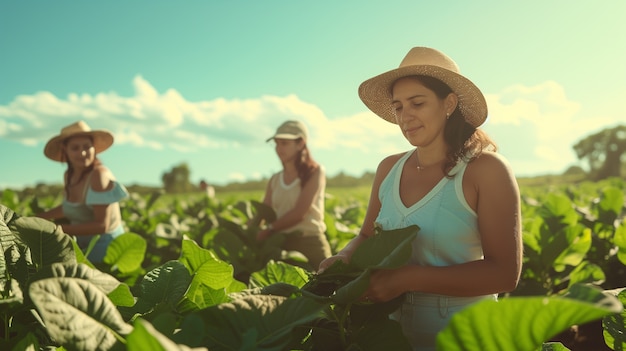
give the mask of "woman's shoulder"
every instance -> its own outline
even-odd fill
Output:
[[[496,152],[490,151],[485,151],[468,163],[466,174],[470,179],[474,179],[477,183],[478,181],[487,182],[496,181],[499,179],[509,179],[514,177],[513,172],[507,159],[502,155]]]
[[[401,159],[412,151],[405,152],[390,155],[384,158],[379,164],[377,168],[375,177],[379,183],[386,177],[394,166],[394,165],[398,163],[400,159]]]
[[[387,173],[401,158],[411,152],[412,151],[408,151],[406,152],[399,153],[391,155],[390,155],[386,157],[381,161],[380,162],[378,166],[378,171],[385,171],[386,169]]]
[[[91,176],[91,188],[95,191],[104,191],[110,189],[115,181],[115,177],[109,169],[103,165],[98,165],[94,167]]]
[[[480,155],[470,162],[471,167],[480,169],[481,171],[501,169],[509,169],[510,167],[508,160],[502,155],[496,152],[492,151],[483,151]]]

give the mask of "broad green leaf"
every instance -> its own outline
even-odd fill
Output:
[[[143,278],[140,284],[142,293],[140,297],[156,303],[161,302],[165,302],[171,305],[176,304],[185,293],[191,280],[191,276],[186,271],[185,267],[178,261],[170,261],[154,269],[146,274]]]
[[[233,279],[230,284],[226,289],[226,293],[229,294],[239,292],[244,290],[247,289],[247,285],[235,279]]]
[[[231,283],[233,279],[233,268],[230,264],[219,259],[210,251],[199,247],[195,241],[185,239],[183,243],[182,255],[179,261],[186,265],[193,277],[194,282],[200,283],[215,289],[220,289],[228,287]]]
[[[46,325],[46,329],[52,338],[68,349],[75,350],[113,350],[120,347],[119,341],[132,331],[132,326],[125,323],[117,309],[102,291],[86,280],[74,278],[49,278],[36,281],[30,285],[29,294],[37,310]]]
[[[2,199],[1,204],[2,202],[3,206],[8,206],[5,208],[11,208],[15,209],[17,208],[19,204],[19,200],[18,196],[16,192],[10,189],[6,189],[2,191]]]
[[[585,228],[580,225],[573,225],[564,229],[564,233],[566,236],[568,244],[555,260],[553,266],[556,272],[561,272],[565,270],[566,266],[570,266],[574,267],[580,264],[585,258],[587,253],[591,247],[592,239],[591,231],[589,228]]]
[[[575,224],[578,220],[578,216],[570,199],[563,193],[557,193],[549,193],[545,198],[541,206],[538,211],[538,215],[544,219],[552,231],[558,230],[566,226]]]
[[[38,217],[20,217],[9,223],[9,229],[15,233],[19,233],[19,237],[27,244],[30,249],[33,262],[40,266],[47,265],[57,262],[76,263],[76,256],[75,256],[71,237],[63,232],[61,226],[58,226],[52,222]]]
[[[587,283],[596,285],[600,285],[605,281],[606,277],[604,272],[601,267],[595,264],[591,263],[587,261],[583,261],[580,265],[576,266],[569,276],[569,281],[568,286],[570,287],[576,284],[585,284]]]
[[[391,269],[398,268],[407,263],[411,255],[412,249],[411,243],[418,234],[419,226],[413,225],[402,229],[383,231],[371,237],[360,244],[354,252],[351,258],[350,264],[360,269],[374,268],[381,269]]]
[[[439,350],[454,351],[461,350],[465,351],[476,350],[490,351],[494,350],[535,350],[541,347],[542,343],[572,325],[582,324],[622,310],[623,306],[617,298],[607,295],[592,287],[577,285],[572,288],[566,297],[555,296],[551,297],[514,297],[504,298],[499,301],[488,300],[482,301],[470,306],[454,315],[449,324],[437,337],[437,346]]]
[[[308,274],[305,269],[282,262],[277,262],[272,260],[267,264],[265,268],[260,271],[254,272],[250,277],[250,287],[263,287],[278,283],[285,283],[299,287],[299,288],[305,285],[308,280]]]
[[[38,273],[31,278],[32,281],[40,279],[57,277],[78,278],[86,280],[90,282],[103,291],[118,306],[132,306],[135,302],[132,294],[128,285],[120,282],[114,277],[91,267],[89,265],[80,263],[75,265],[73,264],[55,263],[48,266],[44,266]]]
[[[229,300],[227,293],[237,289],[241,289],[241,286],[233,285],[234,280],[233,276],[234,270],[233,266],[216,258],[213,252],[199,247],[195,241],[185,238],[183,244],[180,261],[184,264],[192,275],[192,279],[184,296],[179,302],[177,306],[177,311],[186,313],[191,311],[203,309]]]
[[[362,351],[372,351],[389,350],[400,351],[404,350],[408,351],[412,350],[411,346],[402,331],[402,329],[399,323],[393,320],[387,319],[379,319],[372,323],[365,324],[358,332],[354,338],[352,344]]]
[[[618,249],[617,256],[619,260],[622,264],[626,265],[626,219],[616,228],[613,241],[617,248]]]
[[[217,259],[213,253],[209,250],[200,247],[195,241],[185,237],[182,242],[181,258],[178,260],[182,263],[187,267],[190,273],[195,273],[205,262],[210,261],[214,261]]]
[[[616,187],[608,187],[603,189],[600,197],[600,201],[598,204],[598,220],[604,224],[612,226],[615,220],[622,211],[622,207],[624,206],[624,191]]]
[[[21,287],[19,282],[15,279],[8,278],[9,285],[5,279],[0,286],[0,315],[4,314],[8,315],[14,311],[13,308],[19,308],[23,304],[24,300],[24,295]]]
[[[151,311],[160,304],[164,304],[173,309],[185,295],[191,281],[191,276],[185,266],[181,263],[177,261],[170,261],[152,270],[145,275],[139,284],[141,291],[136,304],[130,308],[120,307],[120,311],[129,319],[136,314],[143,315]]]
[[[562,343],[558,342],[550,342],[542,344],[541,351],[569,351],[570,349],[564,346]]]
[[[614,350],[626,350],[626,308],[621,311],[604,317],[602,322],[603,328],[603,335],[607,346]],[[616,296],[625,307],[626,305],[626,288],[621,288],[610,292]]]
[[[120,273],[124,274],[132,272],[139,268],[144,260],[147,247],[147,243],[145,239],[139,235],[134,233],[124,233],[113,240],[107,249],[106,255],[103,260],[107,264],[120,271]]]
[[[174,342],[181,343],[194,347],[202,346],[206,344],[204,341],[205,335],[205,325],[201,316],[197,313],[190,313],[185,316],[180,323],[180,330],[170,337]]]
[[[130,290],[130,287],[126,284],[120,284],[116,289],[112,291],[107,295],[112,302],[117,306],[124,307],[128,307],[132,306],[136,303],[135,298]]]
[[[144,350],[157,351],[208,351],[208,349],[203,347],[199,348],[191,348],[185,345],[175,343],[157,330],[147,321],[142,319],[137,319],[134,323],[134,328],[127,338],[126,349],[129,351],[146,351]]]
[[[180,312],[188,312],[192,310],[199,310],[225,302],[229,300],[227,296],[227,288],[229,288],[233,280],[233,269],[231,265],[213,258],[206,261],[200,266],[192,276],[192,280],[183,298],[177,308]]]
[[[36,351],[41,350],[38,340],[34,333],[30,332],[28,332],[25,337],[21,338],[14,346],[11,350],[11,351],[15,350],[15,351],[19,350],[28,351]]]
[[[181,314],[187,314],[191,312],[198,311],[213,306],[230,301],[229,297],[224,289],[214,289],[207,286],[201,285],[186,293],[185,296],[180,301],[176,307],[176,311]]]
[[[286,297],[299,296],[301,292],[300,288],[296,286],[286,283],[278,282],[269,285],[258,288],[252,288],[247,290],[252,291],[258,291],[258,294],[271,295],[281,296]]]
[[[50,278],[76,278],[88,281],[107,294],[115,290],[122,283],[112,276],[111,275],[92,268],[84,264],[53,263],[52,265],[42,267],[38,273],[32,277],[32,280],[36,280]]]
[[[524,245],[530,248],[537,253],[541,253],[541,246],[539,243],[539,238],[541,234],[540,228],[543,223],[542,217],[535,217],[531,219],[527,218],[524,221],[524,229],[523,233],[524,241]]]
[[[569,249],[570,242],[568,238],[568,231],[570,227],[566,227],[554,233],[546,234],[550,236],[549,238],[542,238],[543,244],[541,253],[540,258],[542,263],[548,266],[552,266],[556,269],[561,268],[559,265],[555,265],[557,258],[562,255],[565,251]]]
[[[329,304],[318,302],[312,299],[302,297],[293,299],[275,296],[259,295],[244,296],[230,303],[225,303],[197,312],[204,319],[206,337],[209,341],[207,345],[210,349],[219,349],[242,350],[254,346],[257,351],[273,350],[277,351],[284,350],[285,345],[290,343],[294,328],[308,323],[320,317],[322,310]]]
[[[334,303],[341,304],[347,304],[358,301],[359,299],[367,289],[369,285],[371,273],[371,269],[367,269],[355,279],[350,281],[346,284],[339,288],[331,298]]]

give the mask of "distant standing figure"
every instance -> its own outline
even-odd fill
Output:
[[[87,258],[93,263],[101,263],[108,247],[114,238],[125,232],[120,209],[119,202],[129,195],[125,187],[116,181],[111,171],[102,164],[97,155],[106,150],[114,143],[114,136],[106,130],[93,130],[83,121],[79,121],[62,128],[60,133],[49,140],[45,146],[44,152],[45,156],[54,161],[67,163],[67,169],[64,174],[64,187],[65,191],[62,204],[50,210],[37,214],[38,217],[52,220],[66,217],[71,223],[61,225],[64,232],[75,237],[80,248],[84,251],[95,234],[101,236]]]
[[[263,202],[274,209],[278,218],[265,229],[259,232],[257,238],[263,240],[274,233],[281,232],[301,231],[300,235],[287,237],[283,249],[299,251],[307,257],[312,269],[316,269],[321,262],[332,254],[325,233],[326,228],[324,220],[324,202],[326,179],[323,167],[312,158],[307,147],[308,133],[306,126],[302,122],[290,120],[279,126],[275,134],[266,141],[275,141],[275,151],[282,164],[283,169],[273,175],[268,182]]]
[[[201,190],[206,192],[207,196],[210,198],[214,198],[215,196],[215,191],[214,187],[210,185],[204,180],[204,179],[200,181],[200,188]]]

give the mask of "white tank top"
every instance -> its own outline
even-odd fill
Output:
[[[273,176],[270,180],[272,195],[271,199],[272,207],[276,213],[278,219],[295,206],[301,191],[300,179],[299,178],[287,185],[284,180],[283,172],[281,171]],[[324,187],[320,187],[315,195],[311,206],[306,212],[302,221],[290,228],[281,231],[289,232],[298,230],[302,232],[304,236],[316,236],[324,233],[326,229],[324,218],[324,201],[325,191]],[[324,174],[324,170],[320,165],[320,171]]]

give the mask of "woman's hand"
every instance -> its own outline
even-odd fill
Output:
[[[340,260],[344,262],[344,263],[348,263],[349,261],[349,257],[345,254],[341,253],[329,257],[323,260],[320,264],[317,273],[319,274],[335,263],[335,261]]]
[[[368,302],[387,302],[397,297],[410,290],[407,283],[410,281],[413,274],[411,271],[417,266],[405,266],[400,268],[391,270],[373,270],[370,277],[370,283],[367,290],[361,297],[361,301]]]
[[[257,241],[262,241],[268,238],[272,233],[273,232],[269,229],[263,229],[257,233]]]

